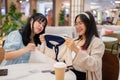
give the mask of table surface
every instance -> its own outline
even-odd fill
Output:
[[[0,76],[0,80],[48,80],[46,79],[51,80],[55,80],[55,75],[50,73],[50,72],[43,73],[42,71],[45,70],[53,70],[53,66],[49,66],[48,64],[42,63],[27,63],[25,64],[17,64],[5,66],[1,66],[0,69],[8,69],[8,75],[6,76]],[[66,72],[65,75],[65,80],[76,80],[76,78],[75,74],[71,71],[70,70]]]
[[[101,38],[103,42],[113,42],[118,40],[118,39],[114,37],[102,36]]]

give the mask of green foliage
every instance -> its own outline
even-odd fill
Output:
[[[10,8],[10,12],[11,12],[15,13],[16,9],[15,5],[12,1]]]
[[[33,14],[37,13],[37,10],[35,9],[33,9]]]
[[[20,12],[16,12],[16,8],[14,3],[12,3],[10,7],[10,11],[4,16],[0,16],[0,19],[4,18],[5,19],[3,24],[0,26],[0,31],[1,29],[3,33],[0,34],[1,36],[5,36],[9,34],[11,31],[20,29],[20,28],[24,26],[25,22],[21,21],[22,13]]]
[[[65,23],[65,10],[61,10],[59,17],[59,26],[63,26]]]

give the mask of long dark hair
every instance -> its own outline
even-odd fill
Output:
[[[79,18],[80,18],[81,21],[85,24],[86,30],[85,34],[86,40],[85,44],[81,47],[84,49],[87,49],[91,41],[93,36],[99,37],[96,25],[93,15],[92,16],[91,12],[87,12],[89,11],[85,12],[84,13],[86,14],[81,14],[83,13],[77,15],[75,19],[75,23],[76,23],[76,19]],[[82,34],[81,36],[80,34],[78,39],[82,39]],[[84,15],[87,14],[89,16]]]
[[[30,23],[32,19],[33,21],[32,27],[34,30],[34,22],[36,21],[40,22],[44,22],[45,23],[43,31],[38,34],[35,34],[34,38],[34,42],[36,45],[37,47],[37,44],[41,44],[41,41],[39,39],[39,35],[45,33],[45,29],[47,25],[47,20],[45,16],[43,14],[39,13],[37,13],[33,14],[28,20],[27,23],[24,28],[19,30],[19,32],[20,32],[22,36],[23,44],[26,46],[30,41],[30,37],[33,30],[31,28],[31,24]]]

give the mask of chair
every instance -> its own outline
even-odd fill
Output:
[[[105,46],[105,52],[106,52],[118,55],[119,48],[120,36],[119,34],[113,33],[111,34],[107,34],[103,36],[105,36],[114,37],[118,39],[117,41],[111,42],[104,42]]]
[[[4,58],[5,52],[4,48],[1,47],[0,50],[0,64],[1,64]]]
[[[117,56],[113,54],[109,53],[104,53],[102,60],[102,80],[118,80],[119,72],[119,60]]]

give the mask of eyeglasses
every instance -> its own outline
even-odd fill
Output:
[[[81,21],[77,22],[76,21],[75,26],[77,26],[85,24]]]

